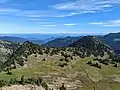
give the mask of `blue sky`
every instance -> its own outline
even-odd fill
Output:
[[[93,33],[100,33],[119,32],[120,30],[120,0],[0,0],[0,33]]]

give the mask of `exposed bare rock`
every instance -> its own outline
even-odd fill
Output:
[[[13,85],[9,87],[4,87],[0,89],[3,90],[46,90],[40,86],[38,87],[39,86],[27,85],[22,86],[24,85]]]

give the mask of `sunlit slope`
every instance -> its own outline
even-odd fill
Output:
[[[62,62],[59,60],[60,56],[55,56],[54,58],[49,56],[40,56],[34,57],[36,56],[32,55],[28,57],[28,62],[26,67],[13,70],[12,71],[13,75],[8,75],[4,72],[3,71],[0,75],[0,79],[9,80],[12,78],[19,77],[20,77],[23,75],[25,75],[27,77],[42,77],[46,80],[50,87],[56,88],[60,86],[62,84],[60,83],[65,83],[65,84],[68,89],[69,90],[93,90],[93,88],[96,88],[96,90],[105,90],[109,88],[112,88],[112,90],[119,90],[120,86],[119,87],[120,83],[119,83],[120,81],[120,69],[119,64],[117,68],[115,66],[114,68],[112,64],[105,66],[107,65],[100,64],[102,65],[102,69],[99,69],[95,67],[92,67],[87,64],[85,64],[89,61],[94,61],[94,59],[92,58],[87,58],[83,59],[75,58],[75,60],[74,61],[70,61],[67,66],[63,67],[59,67],[58,65]],[[45,62],[44,60],[43,62],[43,58],[46,58]]]

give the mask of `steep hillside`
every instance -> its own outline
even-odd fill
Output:
[[[99,56],[99,55],[103,57],[103,56],[107,55],[105,56],[111,56],[109,55],[115,54],[113,50],[107,45],[96,37],[92,36],[86,36],[78,40],[74,43],[69,46],[71,47],[78,48],[84,50],[82,51],[91,55],[93,54],[95,56]]]
[[[25,42],[13,53],[12,54],[8,60],[6,61],[4,67],[5,65],[5,67],[10,65],[14,65],[14,67],[24,66],[27,62],[27,57],[33,53],[39,53],[40,49],[39,51],[40,47],[40,46],[36,44],[34,44],[28,41]]]
[[[50,41],[47,43],[42,46],[50,47],[54,47],[58,48],[62,47],[66,47],[78,40],[80,37],[71,37],[69,36],[65,38],[58,38],[54,40]]]
[[[106,43],[107,44],[116,51],[120,51],[120,33],[111,33],[107,35],[106,35],[102,38]]]
[[[19,43],[15,43],[6,41],[0,41],[0,60],[1,62],[5,62],[8,58],[20,45]]]
[[[19,43],[15,43],[6,41],[0,41],[0,71],[3,67],[4,65],[4,62],[6,62],[12,54],[20,45]]]

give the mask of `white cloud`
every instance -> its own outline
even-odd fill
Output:
[[[111,21],[101,22],[91,22],[88,24],[97,25],[108,27],[120,27],[120,20],[109,20]]]
[[[8,13],[18,12],[22,11],[18,9],[6,8],[0,8],[0,13],[4,12],[5,14],[5,12]]]
[[[51,11],[47,10],[49,11],[24,11],[21,15],[28,17],[33,17],[31,18],[35,17],[39,17],[37,18],[42,17],[66,17],[76,15],[80,13],[74,12],[63,12],[55,11],[49,10]]]
[[[12,7],[10,8],[0,8],[0,14],[10,14],[15,15],[20,17],[20,16],[24,17],[33,18],[50,17],[57,17],[59,18],[68,17],[80,14],[91,13],[96,13],[98,11],[108,11],[112,10],[111,8],[115,6],[113,5],[120,4],[120,0],[79,0],[69,1],[69,0],[65,2],[67,3],[62,3],[54,5],[52,9],[51,10],[50,6],[48,10],[41,11],[41,10],[36,11],[28,10],[29,11],[25,10],[23,11],[19,9],[13,9]],[[0,0],[0,3],[4,3],[10,1],[8,0]],[[19,5],[16,3],[12,4],[10,5]],[[29,4],[28,5],[29,7]],[[53,9],[54,8],[56,9]]]
[[[41,25],[44,27],[56,27],[58,25]]]
[[[64,24],[64,26],[74,26],[78,24],[76,24]]]
[[[0,14],[8,14],[9,16],[9,14],[21,17],[35,18],[48,17],[58,17],[58,18],[71,16],[79,14],[80,13],[74,12],[63,12],[48,10],[44,11],[43,9],[43,11],[39,10],[34,11],[30,10],[25,10],[23,11],[19,9],[7,8],[0,8]]]
[[[19,9],[7,8],[0,8],[0,15],[15,15],[13,16],[20,14],[22,11]]]
[[[40,21],[42,19],[36,18],[27,18],[24,20],[35,21]]]
[[[58,10],[69,10],[76,11],[80,13],[85,13],[83,12],[88,13],[94,13],[98,11],[107,11],[108,9],[108,12],[110,8],[110,11],[113,6],[114,8],[114,5],[119,4],[120,4],[120,0],[75,0],[75,1],[64,3],[57,4],[52,7]]]
[[[91,22],[88,24],[97,25],[102,25],[104,23],[100,22]]]
[[[51,23],[47,22],[43,23],[45,24],[40,23],[40,26],[45,27],[51,27],[64,26],[76,26],[78,24],[68,24],[70,23],[66,24],[59,23],[49,22]]]
[[[66,17],[76,15],[81,13],[73,12],[72,12],[67,14],[58,15],[55,17]]]
[[[63,12],[48,10],[44,11],[43,9],[43,11],[39,10],[34,11],[30,10],[25,10],[23,11],[19,9],[7,8],[0,8],[0,15],[2,14],[6,14],[10,15],[8,14],[21,17],[35,18],[48,17],[65,17],[75,15],[79,13],[73,12]]]
[[[25,10],[23,11],[19,9],[7,8],[0,8],[0,14],[8,14],[15,15],[21,17],[35,18],[48,17],[54,17],[59,18],[68,17],[80,14],[91,13],[96,13],[98,11],[109,11],[113,10],[111,9],[114,5],[119,4],[120,4],[120,0],[114,0],[116,1],[112,0],[75,0],[71,2],[69,1],[66,2],[68,3],[63,3],[57,4],[51,7],[54,7],[55,9],[52,8],[51,10],[51,8],[47,10],[42,10],[44,11],[39,10],[35,11],[34,9],[34,11],[30,10]],[[0,4],[2,2],[6,2],[9,0],[0,0]]]

